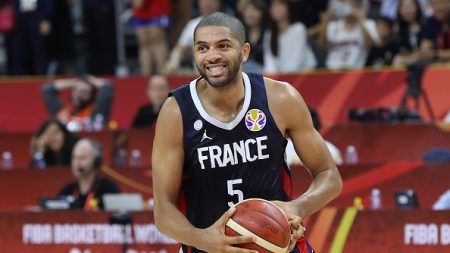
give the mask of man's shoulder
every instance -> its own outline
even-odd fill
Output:
[[[273,79],[269,77],[263,77],[265,85],[267,91],[267,95],[268,94],[280,93],[276,95],[287,95],[291,94],[295,89],[296,92],[296,89],[289,83],[284,81]]]

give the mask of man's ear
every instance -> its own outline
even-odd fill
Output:
[[[248,60],[251,49],[251,45],[249,43],[245,43],[242,48],[243,52],[242,50],[242,62],[244,63]]]

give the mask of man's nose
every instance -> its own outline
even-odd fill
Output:
[[[208,61],[213,63],[218,61],[218,60],[222,59],[222,56],[220,52],[217,52],[219,51],[215,49],[211,49],[208,53],[207,58],[206,57],[207,61]]]

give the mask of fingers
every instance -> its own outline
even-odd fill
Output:
[[[248,243],[253,243],[257,241],[257,238],[253,236],[227,236],[225,240],[227,245],[236,245]]]
[[[292,239],[298,240],[299,239],[303,236],[305,231],[306,231],[306,228],[300,225],[298,229],[291,229],[291,235]]]
[[[294,215],[286,215],[288,219],[289,223],[291,227],[297,228],[301,225],[302,219],[300,216]]]
[[[288,252],[291,252],[296,244],[297,240],[301,238],[306,230],[306,228],[301,225],[296,229],[292,229],[292,226],[291,229],[291,236],[290,243],[288,248]]]
[[[237,210],[233,207],[227,211],[217,220],[215,224],[216,224],[221,227],[224,227],[227,222],[232,216],[235,212]]]

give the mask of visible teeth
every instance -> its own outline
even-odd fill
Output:
[[[209,67],[211,68],[209,69],[213,71],[222,69],[222,67],[221,66],[218,66],[214,67]]]

